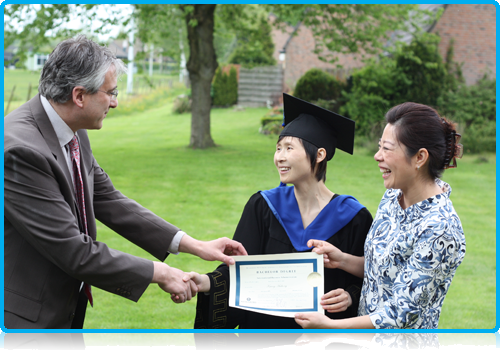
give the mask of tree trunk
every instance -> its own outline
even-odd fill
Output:
[[[186,66],[188,71],[191,84],[192,109],[192,113],[190,147],[198,149],[202,149],[215,146],[210,131],[210,121],[211,99],[210,91],[212,80],[218,65],[216,59],[215,51],[213,43],[214,19],[215,4],[201,4],[197,5],[189,5],[195,9],[192,12],[186,11],[186,4],[182,7],[186,15],[186,19],[188,38],[190,49],[190,56]]]

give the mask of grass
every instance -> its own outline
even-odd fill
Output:
[[[173,96],[185,93],[186,89],[182,87],[183,84],[179,82],[178,77],[170,75],[161,75],[155,74],[151,78],[146,74],[136,74],[134,77],[134,94],[130,95],[126,94],[127,88],[127,75],[121,76],[118,82],[119,100],[123,100],[120,114],[122,115],[145,110],[152,107],[156,107],[165,104],[165,98],[169,99]],[[38,83],[40,76],[40,71],[17,70],[4,70],[4,111],[5,115],[22,105],[30,98],[34,97],[38,92]],[[154,84],[154,89],[149,84],[149,83]],[[11,100],[11,95],[14,90],[14,94]],[[9,100],[11,101],[7,110]]]

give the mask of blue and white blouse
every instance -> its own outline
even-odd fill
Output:
[[[376,328],[391,328],[395,329],[406,328],[432,329],[437,328],[443,302],[457,268],[464,258],[466,245],[461,222],[449,198],[451,187],[446,183],[438,179],[436,181],[444,192],[404,209],[399,204],[401,189],[388,189],[382,199],[375,218],[366,239],[364,250],[365,256],[365,273],[358,312],[359,316],[368,315]]]

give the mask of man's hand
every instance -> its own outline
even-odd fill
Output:
[[[154,262],[154,271],[152,283],[158,283],[159,287],[166,292],[175,295],[179,304],[189,300],[197,294],[197,286],[190,280],[184,282],[184,278],[190,278],[187,274],[180,270],[169,266],[160,262]]]
[[[208,261],[220,261],[230,265],[234,264],[234,260],[229,256],[248,255],[242,244],[238,242],[225,237],[206,242],[197,240],[186,234],[183,236],[179,245],[179,251],[192,254]]]
[[[198,293],[205,292],[209,292],[211,286],[209,277],[205,274],[201,275],[195,272],[190,272],[184,274],[183,281],[185,282],[189,282],[193,289],[193,285],[195,289]],[[175,294],[171,294],[171,299],[176,303],[181,303],[179,296]]]

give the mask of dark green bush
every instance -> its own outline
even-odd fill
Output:
[[[337,79],[325,71],[315,68],[313,68],[306,72],[297,82],[294,91],[294,96],[301,99],[311,102],[315,102],[319,100],[332,101],[338,102],[341,95],[341,91],[343,86]]]
[[[340,109],[339,113],[353,119],[356,123],[356,136],[365,136],[371,139],[379,138],[383,129],[384,123],[384,115],[397,99],[398,94],[398,84],[395,76],[396,64],[393,59],[387,57],[383,57],[378,61],[372,60],[364,67],[352,74],[352,86],[350,92],[343,90],[343,98],[346,102]]]
[[[450,81],[448,78],[449,74],[446,70],[445,63],[438,51],[438,47],[440,40],[439,36],[427,33],[424,33],[421,37],[417,37],[408,45],[403,46],[397,53],[395,58],[396,60],[397,74],[402,76],[399,79],[399,87],[400,101],[412,101],[432,106],[436,106],[437,100],[441,93],[449,89],[448,85]]]
[[[452,50],[449,52],[446,64],[436,49],[440,39],[436,34],[424,33],[415,37],[411,43],[399,46],[390,56],[384,56],[370,62],[364,67],[353,73],[351,90],[348,92],[344,90],[343,97],[346,103],[340,108],[340,113],[345,115],[356,121],[356,132],[358,136],[364,136],[370,139],[379,138],[384,124],[384,115],[392,107],[407,101],[425,104],[436,107],[440,96],[456,87],[458,82],[462,81],[460,70],[452,62]]]
[[[468,86],[464,84],[460,85],[456,91],[448,91],[441,95],[438,100],[438,111],[449,119],[459,124],[459,130],[462,134],[462,143],[466,152],[478,153],[485,152],[495,152],[496,148],[496,80],[489,79],[485,76],[474,85]]]
[[[237,103],[238,97],[238,89],[237,74],[235,66],[230,68],[229,74],[226,74],[220,66],[216,71],[213,81],[212,86],[212,105],[217,106],[225,106],[223,107],[231,106]]]

